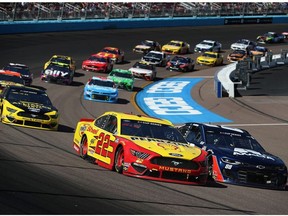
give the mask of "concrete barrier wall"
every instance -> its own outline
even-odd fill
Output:
[[[93,30],[116,29],[146,28],[168,27],[195,26],[208,26],[225,25],[229,24],[229,20],[234,20],[230,24],[234,22],[237,24],[270,23],[288,23],[288,16],[238,16],[240,17],[235,16],[231,17],[184,17],[162,18],[148,18],[114,19],[73,20],[51,20],[17,21],[8,21],[0,22],[0,34],[34,33],[39,32],[51,32],[76,31]]]

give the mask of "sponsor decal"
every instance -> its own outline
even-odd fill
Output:
[[[183,155],[175,153],[169,153],[169,155],[176,157],[183,157]]]
[[[191,174],[191,170],[181,168],[171,167],[159,166],[159,170],[163,171],[174,172],[182,173],[187,174]]]
[[[155,82],[150,85],[146,86],[143,91],[139,92],[136,96],[136,101],[138,106],[148,115],[159,118],[163,118],[171,121],[172,123],[177,124],[184,123],[188,121],[192,118],[198,122],[231,122],[231,121],[211,112],[208,110],[202,107],[192,99],[191,94],[191,88],[199,82],[203,80],[203,78],[169,78],[162,81]]]
[[[97,134],[99,130],[97,129],[95,129],[91,126],[90,125],[87,129],[87,131],[92,133]]]
[[[46,69],[44,72],[45,75],[50,75],[56,77],[60,76],[63,77],[64,77],[69,74],[69,72],[65,72],[57,70]]]
[[[239,155],[250,156],[263,158],[267,159],[272,160],[274,161],[275,159],[269,156],[253,150],[247,149],[238,148],[234,148],[233,156],[234,155]]]

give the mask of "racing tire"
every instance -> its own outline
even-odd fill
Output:
[[[123,170],[124,156],[124,150],[122,146],[120,146],[117,150],[115,155],[114,168],[116,172],[121,174],[122,172],[123,174]]]
[[[80,150],[79,153],[81,158],[85,159],[89,156],[87,155],[88,149],[88,145],[87,138],[85,135],[81,140],[80,146]]]

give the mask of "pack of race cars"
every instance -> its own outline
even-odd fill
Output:
[[[92,158],[98,165],[125,175],[146,179],[185,184],[205,185],[208,181],[214,181],[249,186],[277,189],[285,189],[287,181],[287,167],[281,159],[267,152],[248,131],[237,128],[232,128],[194,122],[189,122],[181,126],[175,126],[170,121],[147,116],[130,114],[112,111],[104,113],[95,119],[82,119],[77,123],[73,139],[73,148],[83,159]],[[104,47],[100,52],[93,54],[82,62],[82,71],[101,72],[103,76],[91,76],[84,87],[83,98],[92,102],[99,102],[118,103],[118,89],[133,91],[135,78],[140,78],[149,81],[155,80],[157,73],[157,67],[162,67],[172,71],[187,72],[195,70],[195,64],[211,66],[223,65],[222,43],[212,40],[204,40],[195,46],[193,51],[201,54],[194,60],[188,56],[192,51],[189,43],[179,40],[172,40],[162,46],[157,41],[145,40],[133,48],[133,52],[143,54],[132,67],[125,69],[114,68],[124,62],[125,55],[123,50],[115,47]],[[57,130],[59,123],[59,112],[53,105],[46,92],[36,87],[31,87],[33,80],[33,75],[26,64],[10,63],[0,70],[0,111],[2,123],[18,126],[48,130]],[[63,55],[54,55],[45,63],[39,80],[59,84],[72,85],[76,69],[76,63],[72,57]],[[265,55],[269,50],[265,47],[257,45],[257,43],[271,43],[284,42],[285,38],[273,31],[257,37],[257,42],[243,39],[237,41],[231,45],[232,52],[227,56],[227,60],[231,62],[242,60],[252,55]]]

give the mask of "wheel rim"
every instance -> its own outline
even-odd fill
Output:
[[[86,138],[84,138],[83,142],[81,144],[81,152],[80,153],[82,158],[85,158],[87,155],[88,143]]]
[[[117,155],[115,163],[115,168],[117,172],[122,172],[122,170],[124,159],[124,152],[123,148],[120,148],[117,153]]]

